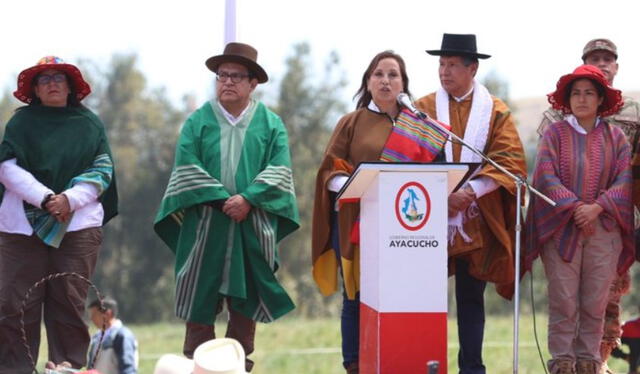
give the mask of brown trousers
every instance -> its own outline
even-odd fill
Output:
[[[564,262],[559,255],[557,247],[553,239],[543,247],[542,258],[548,283],[549,319],[548,348],[552,358],[548,364],[551,373],[556,373],[558,364],[564,361],[573,362],[586,361],[595,362],[598,367],[601,363],[600,344],[603,334],[605,311],[610,286],[616,274],[617,261],[622,248],[620,231],[607,232],[598,221],[595,233],[588,237],[581,237],[578,248],[571,262]]]
[[[90,228],[83,230],[66,233],[59,248],[48,247],[38,237],[4,233],[0,233],[0,373],[31,373],[31,363],[22,342],[22,333],[20,327],[20,314],[21,304],[27,290],[43,278],[51,274],[65,272],[75,272],[89,279],[93,273],[102,239],[102,228]],[[90,338],[87,327],[83,320],[88,284],[74,277],[62,277],[50,281],[34,290],[29,298],[24,311],[25,334],[34,360],[37,360],[40,342],[40,323],[43,315],[49,349],[48,360],[58,363],[68,360],[75,369],[86,365],[86,356]]]
[[[229,303],[227,301],[227,308],[229,315],[229,320],[225,337],[237,340],[243,348],[246,357],[245,366],[246,371],[250,372],[255,362],[247,358],[254,350],[254,345],[256,325],[255,321],[235,311],[229,307]],[[207,341],[215,339],[215,326],[191,322],[186,322],[186,331],[183,352],[186,357],[193,358],[193,353],[199,345]],[[216,310],[216,315],[222,311],[222,301]]]

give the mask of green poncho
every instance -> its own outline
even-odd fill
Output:
[[[50,107],[38,105],[19,108],[7,124],[3,140],[0,146],[0,161],[17,158],[17,165],[28,171],[41,183],[58,194],[80,182],[91,183],[97,188],[104,211],[104,224],[117,214],[117,194],[111,153],[103,125],[99,118],[86,107]],[[25,212],[36,234],[47,244],[58,248],[69,222],[60,224],[47,212],[25,203]],[[4,186],[0,185],[0,202],[4,193]]]
[[[261,103],[252,102],[243,120],[234,126],[226,120],[216,102],[209,102],[193,113],[183,126],[176,150],[176,160],[166,191],[155,220],[154,230],[176,255],[176,315],[182,319],[203,324],[214,324],[216,307],[223,296],[229,296],[233,309],[257,321],[271,322],[294,308],[293,303],[274,275],[278,267],[277,242],[299,227],[286,129],[279,117],[270,111]],[[245,221],[236,223],[218,209],[201,203],[227,198],[239,193],[253,206]]]

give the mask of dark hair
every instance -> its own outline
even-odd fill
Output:
[[[106,297],[102,299],[102,304],[104,308],[103,312],[110,310],[112,311],[113,317],[116,317],[118,313],[118,305],[116,301],[112,298],[108,297]],[[89,309],[94,307],[98,309],[100,309],[100,300],[96,299],[97,300],[93,300],[89,305]]]
[[[81,102],[77,99],[76,90],[73,81],[67,74],[63,72],[65,74],[67,83],[69,90],[67,101],[67,106],[72,107],[77,107],[81,106]],[[36,96],[34,91],[32,102],[27,105],[42,105],[40,98]],[[42,74],[37,74],[33,79],[32,83],[32,87],[35,87],[37,84],[37,79]]]
[[[397,61],[400,68],[400,71],[403,82],[403,92],[404,92],[411,96],[409,89],[409,79],[406,70],[405,63],[401,56],[390,50],[386,50],[377,54],[370,63],[367,69],[363,75],[361,85],[354,97],[358,99],[356,106],[356,109],[367,107],[372,99],[371,93],[367,89],[368,80],[381,60],[388,58],[392,58]]]
[[[462,60],[463,65],[466,67],[470,66],[472,64],[478,64],[479,62],[478,58],[469,56],[460,56]]]
[[[568,84],[565,89],[564,96],[564,101],[570,110],[570,102],[571,92],[575,82],[581,79],[585,79],[589,80],[593,84],[596,89],[599,98],[605,97],[605,87],[601,85],[598,81],[589,78],[583,77],[585,78],[579,78],[575,79]],[[600,111],[598,107],[598,114]],[[604,100],[603,103],[604,105]]]
[[[444,57],[458,57],[460,58],[463,65],[463,66],[467,67],[475,63],[475,64],[479,64],[479,59],[476,57],[465,55],[447,53],[443,53],[439,56]]]

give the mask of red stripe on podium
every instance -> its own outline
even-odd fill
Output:
[[[438,374],[447,374],[447,312],[435,313],[380,313],[361,302],[360,307],[360,374],[398,374],[427,373],[427,362],[433,360],[440,362]]]
[[[339,200],[339,206],[341,207],[345,204],[352,203],[356,203],[360,202],[361,199],[359,197],[357,198],[343,198]]]

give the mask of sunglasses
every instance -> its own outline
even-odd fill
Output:
[[[39,85],[45,85],[51,82],[52,81],[56,83],[61,83],[66,81],[67,79],[66,75],[63,73],[56,73],[51,75],[43,74],[39,75],[36,79],[36,83]]]

